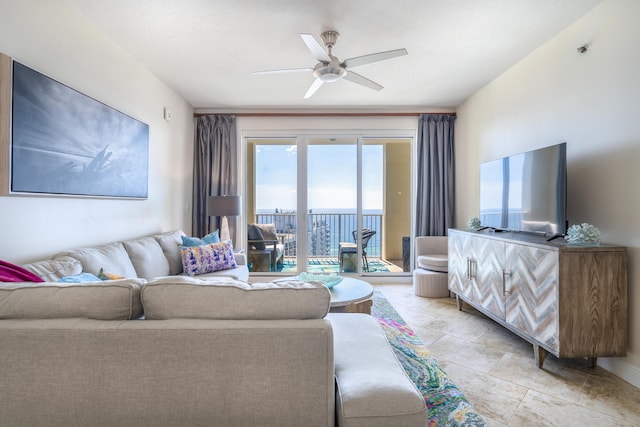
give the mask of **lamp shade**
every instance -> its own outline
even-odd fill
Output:
[[[241,200],[240,196],[209,196],[207,200],[207,214],[210,216],[236,216],[241,214]]]

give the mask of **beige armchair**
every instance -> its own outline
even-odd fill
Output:
[[[448,236],[421,236],[416,238],[416,268],[421,268],[427,270],[448,273]]]
[[[413,273],[413,282],[414,294],[418,296],[436,298],[449,296],[448,283],[448,236],[421,236],[415,238],[415,245],[416,267]]]

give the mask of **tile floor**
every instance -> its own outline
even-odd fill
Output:
[[[531,345],[517,336],[468,306],[458,312],[454,298],[428,299],[415,296],[411,285],[385,285],[373,285],[382,292],[440,362],[444,369],[490,426],[640,426],[640,390],[599,367],[588,369],[587,359],[579,360],[558,359],[551,355],[547,356],[542,370],[536,367]]]

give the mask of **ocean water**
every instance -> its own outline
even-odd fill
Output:
[[[310,255],[314,256],[338,256],[339,242],[354,242],[352,232],[357,229],[357,215],[354,209],[310,209],[306,228],[309,236]],[[278,232],[295,234],[298,230],[296,212],[283,210],[257,210],[258,222],[263,223],[274,223]],[[380,256],[380,244],[382,237],[380,232],[382,223],[383,210],[363,210],[362,226],[376,232],[367,245],[367,254],[371,256]]]

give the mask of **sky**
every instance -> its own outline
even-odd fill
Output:
[[[313,209],[356,209],[357,174],[357,147],[354,143],[347,145],[308,145],[308,208]],[[279,209],[288,210],[295,210],[297,197],[296,187],[297,179],[297,150],[295,145],[258,145],[256,152],[256,207],[258,211]],[[363,145],[363,210],[382,210],[383,200],[383,145]]]

